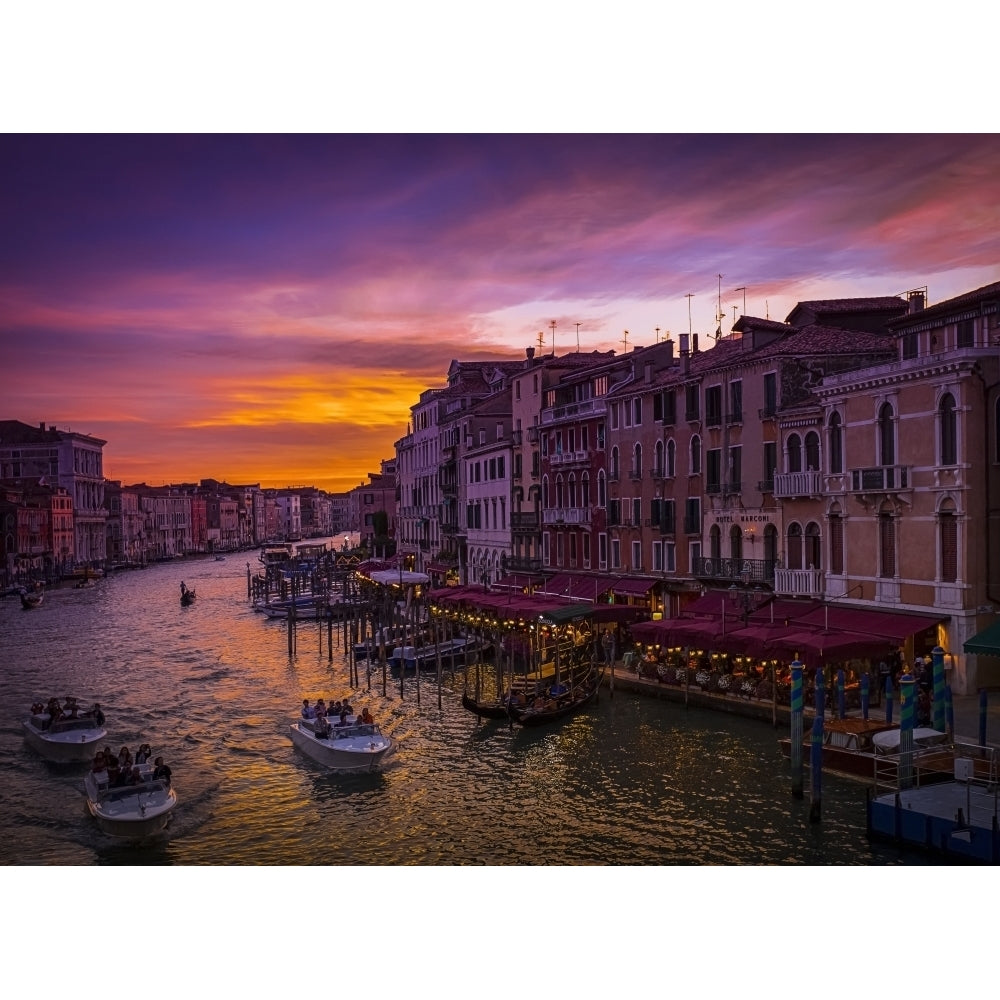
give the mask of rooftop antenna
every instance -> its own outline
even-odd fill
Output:
[[[736,319],[736,312],[738,307],[735,304],[732,306],[733,310],[733,324],[735,327]]]
[[[687,293],[685,297],[688,299],[689,325],[689,337],[692,331],[691,306],[691,300],[693,296],[693,293]]]
[[[630,332],[626,329],[624,332],[623,340],[624,348],[624,352],[627,353],[627,339]]]
[[[538,338],[538,345],[540,351],[543,346],[544,340],[544,335],[543,331],[539,331],[537,336]]]
[[[737,292],[743,292],[743,310],[742,315],[746,316],[746,286],[743,286],[734,290]]]
[[[658,325],[656,328],[655,326],[655,332],[656,336],[655,343],[659,344],[659,335],[660,329]]]
[[[717,306],[717,312],[716,316],[717,322],[717,329],[715,333],[715,339],[717,340],[722,336],[721,323],[724,315],[722,311],[721,302],[721,282],[723,275],[718,273],[718,280],[719,284]]]
[[[554,346],[556,322],[554,320],[550,322],[550,327],[552,334],[552,346],[551,353],[554,358]]]
[[[765,299],[765,318],[769,320],[769,306],[768,301],[769,300]]]
[[[580,349],[579,330],[581,325],[578,321],[575,325],[576,325],[577,347],[577,353],[579,353]]]

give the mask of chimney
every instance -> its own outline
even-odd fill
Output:
[[[680,355],[683,357],[688,355],[689,351],[689,334],[679,334]]]
[[[692,334],[692,353],[698,353],[698,334],[694,333],[696,334]]]
[[[925,291],[921,289],[907,292],[908,308],[908,312],[912,314],[922,311],[925,307]]]
[[[526,354],[526,368],[530,368],[533,366],[533,362],[535,351],[535,347],[527,347],[525,352]]]

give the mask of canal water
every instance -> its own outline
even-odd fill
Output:
[[[247,602],[247,554],[166,564],[111,575],[91,588],[50,590],[41,608],[25,612],[16,597],[0,601],[0,760],[4,806],[0,816],[0,862],[19,865],[697,865],[890,864],[921,859],[866,840],[862,785],[825,776],[821,823],[809,823],[809,798],[792,799],[789,772],[771,725],[618,692],[555,728],[528,730],[476,720],[460,706],[461,680],[445,674],[440,702],[433,674],[417,684],[390,678],[384,695],[380,671],[354,688],[337,631],[331,663],[323,627],[300,621],[295,655],[290,659],[284,623],[255,614]],[[171,766],[179,805],[165,834],[142,845],[121,844],[101,834],[85,809],[82,767],[48,765],[23,744],[21,722],[31,702],[69,694],[103,703],[112,748],[148,742]],[[365,704],[400,745],[391,766],[378,775],[333,777],[293,748],[287,732],[305,696]],[[198,592],[192,607],[179,606],[180,580]]]

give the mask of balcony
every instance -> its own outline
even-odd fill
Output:
[[[445,462],[454,461],[457,457],[457,445],[447,445],[442,448],[442,457]]]
[[[742,481],[731,481],[724,484],[723,489],[723,494],[730,496],[740,495],[742,492]]]
[[[774,479],[768,479],[759,481],[758,480],[757,487],[758,491],[762,493],[772,493],[774,490]]]
[[[567,467],[572,466],[589,465],[591,456],[590,452],[586,450],[566,452],[559,452],[549,456],[549,461],[551,466]]]
[[[777,408],[776,403],[771,402],[758,410],[758,415],[760,420],[769,419],[773,419],[776,415]]]
[[[722,493],[722,488],[720,482],[710,482],[706,484],[705,489],[706,494],[713,495],[717,495]]]
[[[541,558],[517,557],[509,557],[507,563],[507,574],[526,573],[538,574],[542,572],[543,566]]]
[[[529,443],[537,444],[539,440],[539,428],[536,424],[527,428],[527,436]]]
[[[540,418],[542,424],[553,424],[564,420],[603,415],[606,411],[606,401],[602,398],[571,403],[542,410]]]
[[[728,426],[743,424],[743,415],[742,410],[731,413],[725,415],[725,422]]]
[[[775,474],[773,482],[775,497],[787,499],[800,498],[819,498],[823,496],[823,473],[816,471]]]
[[[591,507],[576,507],[572,508],[564,507],[562,508],[548,508],[543,511],[543,523],[547,525],[555,525],[564,524],[568,525],[581,524],[589,524],[591,520]]]
[[[909,489],[910,469],[905,466],[878,466],[880,467],[851,469],[851,491],[855,493],[890,492]]]
[[[634,482],[642,480],[642,472],[641,468],[632,466],[629,471],[629,478]]]
[[[774,588],[775,594],[798,597],[823,599],[824,595],[824,583],[825,575],[822,570],[812,569],[792,569],[775,567],[774,572]]]
[[[650,469],[650,477],[655,481],[663,480],[666,477],[664,468],[660,465]]]
[[[512,512],[510,518],[511,528],[514,530],[537,530],[540,525],[538,512],[531,512]]]
[[[711,412],[713,413],[707,413],[705,419],[705,426],[709,428],[714,428],[721,427],[723,422],[721,413]]]
[[[692,571],[694,576],[700,579],[752,584],[757,583],[769,583],[774,580],[775,566],[773,561],[756,559],[699,557],[693,561]]]
[[[522,430],[512,430],[512,443],[514,447],[521,446],[523,434]]]

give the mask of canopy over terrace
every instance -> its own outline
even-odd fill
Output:
[[[558,574],[536,589],[535,593],[545,596],[558,597],[578,602],[588,601],[593,603],[610,589],[614,581],[609,577],[599,577],[565,573]]]
[[[1000,657],[1000,619],[963,642],[963,649],[966,654],[988,655]]]

